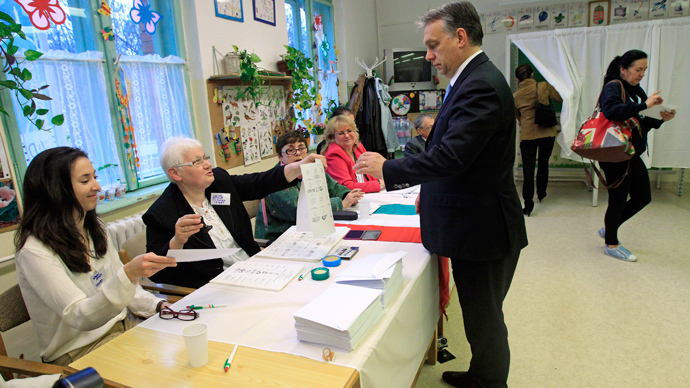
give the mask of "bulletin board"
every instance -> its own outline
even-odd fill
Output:
[[[214,155],[217,166],[227,169],[240,166],[254,164],[266,158],[276,156],[275,145],[275,139],[289,128],[292,122],[287,103],[288,94],[291,90],[291,77],[285,76],[264,76],[263,94],[258,100],[258,105],[250,99],[237,99],[238,87],[242,89],[243,83],[237,76],[215,76],[207,81],[207,87],[212,136],[214,143]]]

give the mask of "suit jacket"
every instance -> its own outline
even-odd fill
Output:
[[[519,198],[513,180],[513,168],[515,148],[515,108],[512,93],[503,76],[483,52],[471,60],[455,82],[439,112],[427,141],[426,151],[414,157],[386,161],[383,166],[384,179],[388,189],[399,189],[421,183],[420,202],[422,244],[431,252],[461,260],[483,261],[504,259],[515,256],[527,243],[526,231]]]
[[[412,156],[424,152],[425,148],[426,142],[421,135],[417,135],[405,145],[404,156]]]
[[[533,79],[526,79],[519,83],[518,89],[513,95],[515,101],[516,111],[516,117],[520,124],[520,140],[532,140],[547,137],[555,137],[557,134],[557,126],[551,127],[542,127],[534,123],[535,108],[537,93],[537,84],[539,89],[539,102],[546,105],[551,104],[551,101],[562,102],[562,98],[552,85],[547,82],[542,82],[538,83]]]
[[[342,147],[335,143],[331,143],[328,148],[325,154],[327,161],[327,167],[326,171],[335,181],[351,190],[358,188],[366,193],[379,192],[381,187],[379,181],[371,175],[364,175],[366,182],[357,182],[356,174],[353,168],[355,163],[350,156],[344,151]],[[357,143],[352,149],[356,159],[363,153],[367,151],[361,143]]]
[[[260,249],[254,240],[250,219],[242,202],[249,200],[260,199],[275,191],[290,187],[292,183],[285,181],[284,166],[279,166],[265,172],[241,175],[231,175],[221,168],[213,168],[215,180],[205,191],[206,198],[211,202],[210,197],[212,193],[229,193],[231,197],[229,206],[212,205],[238,245],[250,256],[258,253]],[[193,210],[176,184],[171,183],[141,218],[147,226],[147,251],[165,256],[169,248],[169,243],[175,234],[175,224],[179,218],[186,214],[194,214]],[[166,268],[151,276],[152,281],[196,288],[201,287],[223,271],[223,262],[221,258],[194,262],[180,263],[175,267]],[[208,232],[199,231],[191,236],[183,249],[211,249],[215,246]]]

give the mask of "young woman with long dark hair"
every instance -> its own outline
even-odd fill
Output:
[[[100,189],[93,166],[83,151],[68,147],[58,147],[43,151],[32,160],[25,175],[23,190],[24,213],[15,239],[18,282],[29,313],[39,338],[39,346],[43,362],[67,365],[133,326],[128,313],[144,317],[152,316],[164,305],[164,301],[143,290],[138,284],[139,277],[148,277],[165,267],[177,265],[174,259],[150,253],[139,255],[123,266],[101,219],[96,215],[97,194]]]

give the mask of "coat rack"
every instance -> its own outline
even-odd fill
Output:
[[[363,68],[365,69],[366,73],[366,77],[369,78],[373,77],[373,75],[372,70],[376,67],[382,64],[386,61],[387,57],[384,57],[384,59],[380,61],[378,57],[376,57],[374,64],[371,66],[367,66],[365,62],[363,61],[358,57],[355,57],[355,62]]]

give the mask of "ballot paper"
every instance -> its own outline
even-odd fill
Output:
[[[295,226],[292,226],[270,245],[265,249],[256,254],[256,256],[277,259],[283,259],[315,262],[319,261],[330,252],[333,247],[346,235],[350,228],[342,227],[335,228],[335,232],[328,235],[316,238],[311,232],[298,232]]]
[[[220,249],[169,249],[166,256],[174,258],[178,263],[183,262],[190,262],[221,258],[233,255],[239,251],[239,248],[222,248]]]
[[[296,224],[298,232],[308,232],[312,233],[314,238],[318,238],[335,232],[334,221],[328,187],[322,162],[317,159],[314,163],[301,165],[302,181],[298,200]]]
[[[274,291],[280,291],[304,269],[303,264],[295,264],[271,263],[252,260],[247,261],[241,261],[234,264],[215,278],[210,281],[211,283],[222,284]]]
[[[639,112],[646,117],[656,118],[655,119],[661,120],[662,118],[660,114],[661,112],[668,111],[676,110],[679,108],[675,105],[672,105],[665,102],[659,105],[655,105],[649,108]]]
[[[336,283],[376,289],[382,291],[381,300],[385,308],[397,291],[402,283],[402,258],[407,252],[401,251],[392,253],[388,253],[372,254],[353,261],[349,267],[336,276]]]

